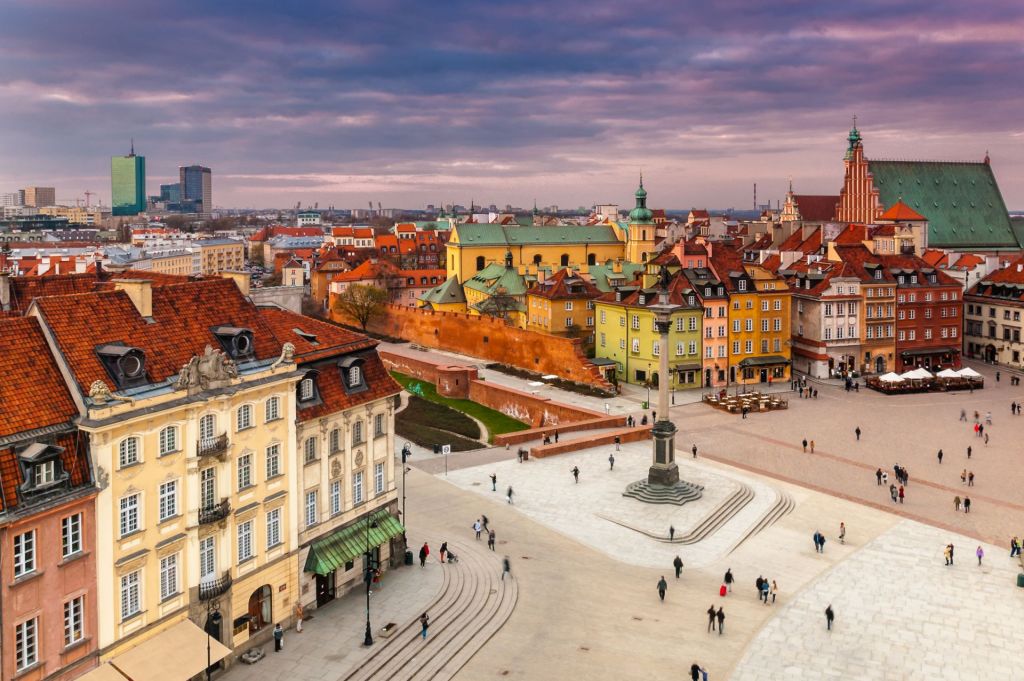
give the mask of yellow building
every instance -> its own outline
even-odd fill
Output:
[[[194,255],[187,251],[172,251],[167,253],[157,254],[148,258],[151,264],[150,270],[159,274],[164,274],[184,276],[189,276],[194,274],[193,264],[194,262]]]
[[[467,302],[463,288],[457,277],[447,278],[442,284],[431,289],[419,300],[416,306],[437,311],[467,313]]]
[[[504,266],[493,262],[468,279],[463,286],[468,313],[473,314],[504,318],[512,325],[522,328],[526,327],[526,294],[528,285],[524,276],[518,272],[514,265],[511,251],[506,251]]]
[[[108,212],[105,216],[102,209],[77,206],[73,207],[69,206],[41,206],[38,211],[42,215],[48,215],[62,217],[68,217],[68,224],[94,226],[102,224],[105,217],[110,217]]]
[[[203,239],[192,242],[193,248],[199,249],[200,257],[200,274],[204,275],[217,274],[226,270],[242,270],[245,265],[245,246],[241,240],[223,239]]]
[[[539,280],[526,294],[526,329],[570,337],[583,337],[588,345],[593,343],[595,326],[594,301],[602,294],[594,284],[568,269],[562,269],[551,276]]]

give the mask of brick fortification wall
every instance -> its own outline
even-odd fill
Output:
[[[388,305],[386,313],[372,320],[368,327],[371,332],[401,338],[426,347],[445,350],[502,363],[545,374],[555,374],[562,378],[607,389],[611,387],[598,370],[584,355],[581,339],[566,338],[510,327],[501,319]],[[343,323],[352,322],[333,310],[332,317]]]

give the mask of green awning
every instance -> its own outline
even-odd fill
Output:
[[[745,368],[753,366],[761,366],[784,365],[789,364],[791,361],[783,356],[762,356],[760,357],[754,357],[743,359],[739,364],[740,367]]]
[[[371,516],[377,527],[370,527],[367,533],[368,518],[364,518],[311,543],[305,566],[304,571],[322,575],[326,575],[367,552],[368,548],[376,547],[403,533],[405,529],[399,521],[386,510],[379,510]]]

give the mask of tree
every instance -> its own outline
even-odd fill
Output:
[[[359,323],[364,332],[369,322],[384,312],[384,307],[388,300],[388,294],[385,290],[375,286],[352,284],[335,297],[335,309]]]

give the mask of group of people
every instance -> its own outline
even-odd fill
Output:
[[[955,511],[959,512],[962,508],[965,513],[969,513],[971,506],[971,500],[969,496],[965,496],[962,501],[958,494],[954,499],[954,505]]]
[[[496,535],[494,529],[489,527],[489,520],[486,515],[483,515],[475,521],[472,526],[475,533],[476,540],[479,541],[483,533],[487,532],[487,544],[489,549],[493,551],[495,550]]]
[[[777,596],[777,584],[775,580],[770,581],[762,576],[759,576],[755,582],[756,587],[758,591],[759,598],[767,606],[769,602],[769,596],[771,599],[771,603],[774,604]],[[822,548],[824,541],[824,537],[822,537]]]

